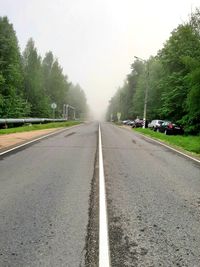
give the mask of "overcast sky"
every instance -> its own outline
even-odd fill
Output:
[[[99,115],[105,110],[109,100],[119,86],[121,86],[126,76],[130,71],[130,66],[135,56],[146,59],[151,55],[156,55],[157,51],[162,48],[164,42],[169,38],[171,31],[181,23],[188,20],[188,16],[195,7],[200,6],[199,0],[99,0],[0,0],[0,16],[6,15],[14,26],[19,42],[21,50],[23,50],[29,38],[33,38],[40,54],[44,56],[47,51],[51,50],[58,59],[65,73],[74,84],[79,83],[86,93],[89,105],[95,114]]]

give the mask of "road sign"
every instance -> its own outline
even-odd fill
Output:
[[[113,114],[111,114],[110,117],[111,123],[113,120]]]
[[[56,103],[52,103],[51,106],[52,109],[56,109],[57,108],[57,104]]]
[[[57,104],[56,103],[52,103],[51,106],[53,114],[53,119],[55,119],[55,109],[57,108]]]
[[[120,121],[121,115],[121,113],[119,111],[117,114],[118,121]]]

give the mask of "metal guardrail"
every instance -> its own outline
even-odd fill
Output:
[[[11,118],[8,118],[4,119],[0,119],[0,125],[5,124],[3,125],[12,124],[17,124],[34,123],[40,123],[57,122],[63,122],[68,120],[66,119],[57,119],[41,118],[29,118],[19,119]]]

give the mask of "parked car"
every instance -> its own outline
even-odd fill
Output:
[[[129,120],[123,120],[123,124],[126,125],[131,121]]]
[[[132,120],[130,120],[127,124],[127,125],[132,126],[134,125],[134,121]]]
[[[157,129],[157,131],[164,133],[167,135],[168,135],[172,134],[170,135],[183,134],[184,132],[184,131],[182,127],[176,124],[169,121],[164,121]]]
[[[155,131],[160,127],[163,122],[164,124],[164,121],[162,120],[152,120],[151,123],[148,124],[148,128]]]
[[[132,127],[133,128],[143,127],[143,120],[141,119],[136,119],[133,124]]]

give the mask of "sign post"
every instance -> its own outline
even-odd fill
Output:
[[[121,114],[122,113],[118,112],[117,113],[118,122],[120,122]]]
[[[51,107],[53,111],[53,119],[55,119],[55,109],[57,108],[57,104],[56,103],[52,103],[51,106]]]
[[[113,113],[111,113],[110,117],[110,121],[113,122]]]

